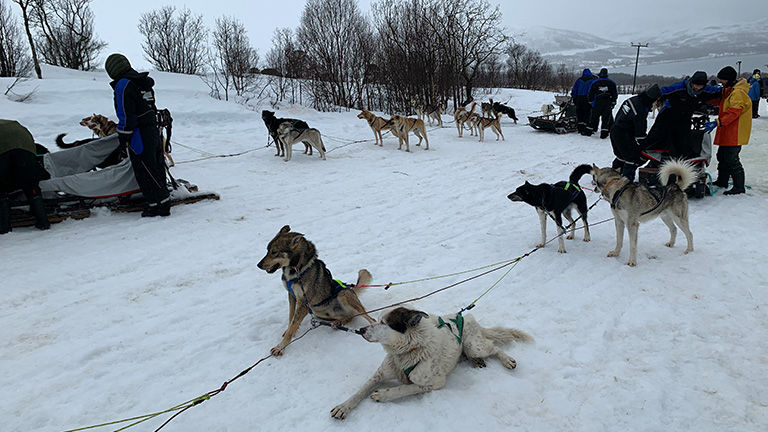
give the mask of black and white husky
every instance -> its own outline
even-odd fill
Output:
[[[579,185],[579,181],[582,176],[591,172],[592,166],[584,164],[575,168],[571,174],[568,182],[562,181],[553,184],[543,183],[534,185],[527,182],[508,195],[508,199],[514,202],[524,202],[536,208],[540,220],[541,232],[541,241],[536,247],[543,247],[546,243],[546,220],[548,215],[553,218],[558,228],[559,252],[564,254],[566,251],[563,236],[565,232],[562,222],[562,216],[566,217],[570,224],[571,229],[567,239],[574,239],[575,224],[570,211],[575,208],[579,214],[584,224],[584,242],[590,242],[590,236],[587,215],[588,210],[586,196]]]

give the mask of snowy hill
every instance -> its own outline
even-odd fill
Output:
[[[352,281],[360,268],[370,269],[376,284],[431,278],[515,258],[533,249],[539,238],[539,220],[532,208],[505,198],[518,184],[563,180],[580,163],[610,164],[613,157],[608,140],[537,132],[524,123],[553,97],[552,93],[504,89],[492,97],[515,107],[521,124],[503,120],[504,141],[458,138],[454,124],[429,129],[430,150],[398,151],[396,140],[387,134],[383,147],[373,146],[370,127],[353,112],[323,113],[299,106],[283,107],[280,116],[301,118],[323,132],[328,161],[296,151],[290,163],[275,157],[258,111],[211,99],[199,78],[154,72],[159,107],[168,107],[174,115],[174,174],[222,195],[220,201],[173,207],[171,218],[149,219],[102,210],[86,220],[60,222],[45,232],[21,228],[0,237],[0,267],[4,297],[0,311],[0,386],[8,391],[0,410],[0,430],[53,432],[78,428],[161,411],[209,392],[268,354],[288,325],[287,297],[277,274],[267,274],[256,267],[269,241],[285,223],[311,240],[335,277]],[[638,267],[628,268],[626,247],[619,258],[606,258],[616,239],[608,203],[600,202],[590,213],[592,242],[567,241],[567,254],[558,254],[553,243],[526,258],[469,312],[484,326],[512,326],[531,333],[537,342],[504,347],[519,363],[515,371],[506,370],[493,358],[483,370],[461,363],[441,390],[384,404],[365,399],[344,422],[330,418],[330,409],[350,396],[371,376],[385,355],[381,347],[352,334],[319,327],[288,347],[283,358],[269,358],[218,395],[178,416],[162,431],[354,431],[391,428],[506,431],[760,431],[768,428],[768,281],[765,218],[768,213],[768,110],[764,102],[749,145],[741,152],[751,190],[737,197],[718,195],[689,202],[695,251],[685,256],[682,237],[674,248],[664,247],[669,232],[659,219],[640,227]],[[67,131],[70,139],[90,136],[77,122],[93,112],[114,116],[107,75],[45,68],[46,80],[25,82],[18,92],[39,88],[26,104],[0,98],[0,113],[29,127],[38,141],[51,147],[56,134]],[[457,313],[503,276],[498,271],[409,305],[430,313]],[[369,310],[419,296],[464,279],[464,275],[365,291],[360,300]],[[156,430],[170,413],[128,430]],[[204,156],[248,152],[244,155],[192,161]],[[307,318],[298,334],[311,328]],[[123,424],[93,430],[116,430]]]
[[[630,43],[648,43],[648,47],[641,50],[638,74],[653,75],[680,76],[689,75],[696,70],[705,70],[713,74],[726,65],[736,66],[736,61],[742,60],[742,71],[749,72],[756,68],[765,69],[768,62],[768,40],[765,36],[765,30],[768,25],[768,17],[734,26],[708,26],[703,28],[651,33],[645,32],[623,33],[611,38],[600,37],[589,33],[546,27],[533,27],[520,30],[520,35],[516,39],[539,52],[554,65],[562,63],[594,68],[607,67],[616,72],[633,73],[637,50]]]

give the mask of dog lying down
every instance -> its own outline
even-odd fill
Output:
[[[514,341],[532,342],[533,338],[525,332],[516,329],[499,327],[487,328],[481,327],[471,315],[452,314],[439,317],[420,311],[399,307],[383,315],[382,320],[360,330],[363,337],[370,342],[380,342],[387,354],[382,364],[372,377],[350,398],[331,410],[331,416],[343,420],[367,396],[378,402],[388,402],[404,397],[440,389],[445,387],[447,376],[455,369],[463,353],[477,367],[485,367],[485,357],[496,356],[507,369],[516,368],[516,361],[503,352],[496,344]],[[376,390],[384,381],[398,379],[403,385]]]

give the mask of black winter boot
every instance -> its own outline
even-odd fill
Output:
[[[718,173],[717,178],[713,183],[713,185],[722,188],[727,188],[729,184],[729,181],[730,175],[726,173],[726,172],[722,170],[718,170]]]
[[[38,195],[33,198],[30,203],[30,212],[34,217],[36,221],[35,227],[41,230],[46,230],[50,229],[50,223],[47,217],[47,213],[44,202],[42,197]]]
[[[4,234],[10,232],[12,228],[10,221],[10,204],[7,196],[3,196],[5,197],[0,197],[0,234]]]
[[[170,203],[167,201],[162,203],[149,204],[145,210],[143,210],[141,216],[144,217],[155,217],[159,216],[164,217],[170,215]]]
[[[621,175],[628,178],[631,182],[634,182],[635,178],[635,173],[638,166],[630,163],[625,163],[621,169]]]
[[[745,174],[743,170],[733,173],[733,187],[729,190],[726,191],[722,194],[727,195],[732,195],[741,194],[745,193]]]

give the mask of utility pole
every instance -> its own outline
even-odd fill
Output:
[[[633,47],[637,47],[637,51],[635,67],[634,72],[633,81],[632,94],[636,93],[635,92],[635,89],[637,73],[640,49],[642,47],[648,47],[648,43],[643,44],[639,43],[635,44],[636,43],[631,43],[632,48]]]

